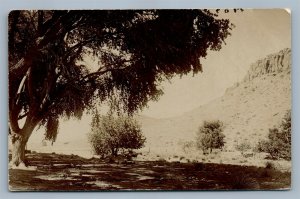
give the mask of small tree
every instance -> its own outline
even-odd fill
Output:
[[[92,145],[92,148],[95,154],[99,155],[103,157],[110,155],[117,156],[120,149],[127,150],[138,149],[144,146],[145,138],[142,134],[141,129],[136,120],[132,119],[131,117],[127,117],[123,116],[115,117],[111,115],[99,117],[101,116],[96,112],[93,118],[91,126],[91,132],[89,135],[89,140]]]
[[[218,121],[204,121],[203,126],[200,127],[198,131],[196,141],[197,139],[197,148],[203,150],[204,155],[208,149],[209,151],[209,148],[211,153],[212,151],[212,149],[221,149],[224,145],[225,144],[224,139],[225,135],[222,133],[223,129],[223,124],[221,121],[217,120]]]
[[[280,128],[275,128],[269,129],[268,140],[263,140],[259,142],[257,146],[257,150],[260,152],[264,152],[268,153],[271,157],[271,158],[276,159],[282,158],[283,159],[290,160],[291,158],[291,112],[289,109],[285,115],[279,127]]]

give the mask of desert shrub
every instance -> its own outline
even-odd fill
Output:
[[[270,142],[266,140],[262,140],[260,141],[259,141],[254,149],[255,152],[266,152],[268,147],[270,146],[267,146],[271,143]]]
[[[111,115],[101,117],[97,112],[93,118],[91,125],[91,131],[89,135],[89,140],[92,146],[94,153],[103,157],[110,155],[117,156],[119,151],[121,150],[128,155],[130,151],[134,149],[138,149],[143,147],[145,142],[145,138],[142,134],[141,129],[137,121],[130,117],[126,116],[120,116],[116,117]]]
[[[268,162],[265,163],[265,168],[268,169],[275,169],[275,167],[274,163],[268,161]]]
[[[240,151],[243,156],[244,154],[244,153],[250,149],[251,149],[251,146],[249,142],[245,141],[241,142],[240,144],[238,144],[235,146],[236,150]]]
[[[202,150],[205,155],[207,152],[208,151],[212,152],[212,149],[219,149],[223,148],[224,144],[225,144],[224,140],[225,136],[222,132],[223,130],[223,124],[221,121],[217,120],[218,121],[204,121],[203,125],[200,127],[197,133],[196,142],[197,148]]]
[[[283,159],[290,160],[291,158],[291,111],[288,111],[285,115],[281,123],[278,128],[275,128],[269,129],[268,140],[263,140],[257,143],[257,150],[260,152],[265,152],[269,154],[272,159],[278,159],[282,158]]]

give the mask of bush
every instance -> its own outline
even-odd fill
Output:
[[[291,113],[289,110],[284,117],[282,121],[282,122],[278,128],[275,128],[269,129],[268,140],[264,140],[259,142],[257,146],[257,150],[260,152],[265,152],[269,154],[272,159],[278,159],[283,158],[281,159],[291,160]]]
[[[275,169],[275,167],[274,163],[268,161],[268,162],[265,163],[265,168],[268,169]]]
[[[202,150],[205,155],[209,149],[210,152],[212,152],[212,149],[219,149],[223,148],[224,144],[225,144],[224,139],[225,135],[222,133],[223,129],[223,124],[221,121],[217,120],[218,121],[204,121],[203,125],[198,129],[196,140],[197,148]]]
[[[250,149],[251,149],[251,146],[249,142],[245,141],[241,143],[236,145],[236,147],[235,145],[236,150],[240,151],[242,155],[244,155],[244,151],[245,152]]]
[[[141,128],[138,124],[133,118],[124,116],[115,117],[111,115],[99,117],[101,116],[97,113],[96,113],[93,118],[91,126],[91,132],[89,135],[89,140],[92,146],[93,151],[98,155],[105,157],[109,155],[117,156],[119,151],[123,149],[123,152],[130,151],[133,149],[138,149],[143,147],[145,142],[145,138],[142,134]]]

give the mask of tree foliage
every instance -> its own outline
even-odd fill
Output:
[[[196,140],[197,148],[203,150],[203,153],[206,153],[208,149],[209,150],[212,151],[212,149],[219,149],[223,148],[224,144],[225,144],[224,140],[225,136],[222,132],[223,130],[223,124],[221,121],[217,120],[215,121],[204,121],[203,125],[198,129]]]
[[[118,109],[131,114],[135,111],[144,107],[149,100],[156,100],[164,92],[158,87],[163,80],[171,78],[175,75],[183,75],[191,72],[195,74],[203,70],[199,58],[205,58],[208,50],[220,50],[233,27],[229,20],[218,17],[219,10],[213,11],[205,10],[16,10],[11,12],[8,17],[9,45],[9,124],[13,142],[20,140],[19,146],[23,148],[28,140],[34,128],[38,125],[43,125],[46,129],[45,138],[55,140],[58,129],[60,117],[75,117],[80,118],[85,111],[91,111],[96,103],[111,102]],[[99,62],[91,68],[88,63],[89,58]],[[23,159],[23,154],[12,159]],[[21,118],[25,120],[24,125],[20,125]]]
[[[207,56],[207,50],[220,50],[222,43],[230,34],[231,25],[228,19],[218,19],[216,13],[206,10],[98,10],[80,11],[76,10],[42,11],[21,11],[17,10],[11,12],[9,16],[9,96],[10,124],[14,132],[19,132],[20,128],[17,121],[22,118],[27,117],[29,123],[46,125],[47,129],[56,132],[57,121],[59,116],[74,116],[80,118],[84,110],[92,107],[95,97],[103,101],[117,96],[118,101],[117,105],[122,107],[126,112],[132,112],[146,105],[149,100],[156,100],[163,92],[157,87],[162,80],[170,78],[177,74],[196,73],[203,70],[198,58]],[[83,61],[87,55],[95,57],[99,60],[97,70],[91,71]],[[54,138],[49,132],[45,138]]]
[[[271,157],[273,159],[278,159],[283,158],[281,159],[291,160],[291,112],[289,109],[285,115],[281,123],[278,128],[275,128],[269,129],[268,140],[263,140],[258,143],[257,148],[259,152],[264,152],[268,153]]]
[[[108,155],[116,156],[120,150],[129,150],[142,148],[144,144],[146,139],[143,135],[140,127],[136,120],[130,117],[126,116],[121,116],[115,117],[111,115],[104,116],[100,117],[100,116],[97,112],[93,117],[91,125],[91,132],[89,135],[89,140],[92,146],[93,151],[98,155],[104,157]]]

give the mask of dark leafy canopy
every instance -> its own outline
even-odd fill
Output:
[[[12,11],[9,16],[9,103],[11,128],[16,132],[20,129],[17,121],[25,116],[28,122],[45,125],[49,131],[46,137],[53,138],[53,132],[57,131],[59,115],[81,117],[84,110],[92,107],[96,98],[102,101],[114,99],[116,107],[122,107],[126,112],[131,113],[147,104],[148,100],[156,100],[163,92],[157,87],[161,81],[172,77],[177,74],[182,75],[190,72],[197,73],[203,70],[199,58],[207,56],[207,50],[220,50],[222,44],[227,37],[232,26],[228,19],[219,19],[217,12],[206,10],[106,10],[73,11],[63,10],[57,11],[45,10],[41,11]],[[83,60],[88,56],[96,57],[99,61],[96,71],[91,71]]]

